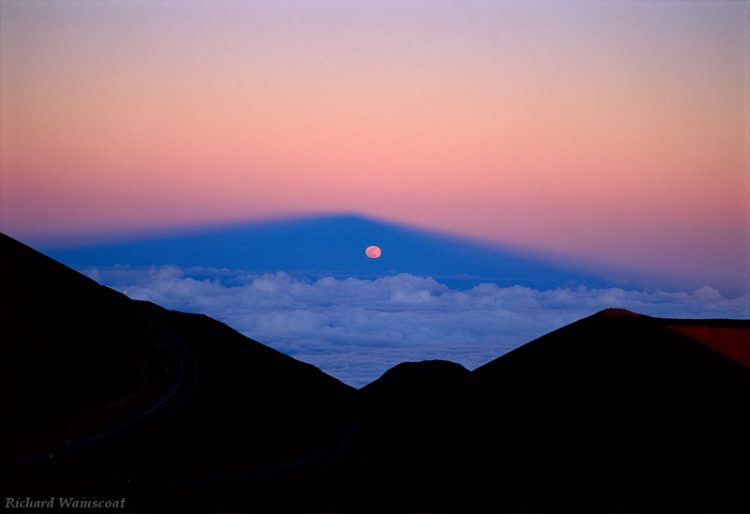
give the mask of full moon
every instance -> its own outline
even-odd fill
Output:
[[[376,259],[380,257],[382,253],[381,249],[377,246],[374,245],[367,247],[365,251],[366,256],[371,259]]]

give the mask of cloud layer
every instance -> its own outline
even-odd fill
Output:
[[[261,275],[221,270],[161,266],[137,269],[126,267],[87,270],[89,276],[134,298],[152,301],[168,308],[204,313],[224,322],[248,336],[320,368],[345,382],[358,387],[372,381],[398,362],[431,359],[448,359],[472,369],[548,332],[605,308],[619,307],[650,315],[668,317],[750,317],[750,295],[731,299],[708,287],[689,292],[647,292],[618,289],[558,289],[542,291],[519,286],[505,288],[488,282],[466,290],[453,289],[428,277],[401,274],[372,280],[326,277],[314,279],[293,276],[283,272]]]

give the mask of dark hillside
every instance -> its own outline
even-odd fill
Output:
[[[84,494],[92,490],[125,492],[137,498],[165,491],[180,495],[216,482],[220,484],[272,474],[270,470],[322,465],[331,458],[350,429],[350,403],[354,390],[310,365],[294,359],[250,339],[206,316],[169,311],[146,302],[135,302],[3,235],[0,241],[2,284],[2,405],[11,425],[4,425],[2,468],[4,482],[19,494]]]
[[[4,416],[0,449],[0,479],[6,496],[46,498],[51,496],[124,497],[138,510],[415,512],[662,511],[734,512],[750,510],[750,320],[660,320],[612,308],[547,334],[471,372],[449,361],[401,363],[358,392],[315,368],[269,348],[208,317],[171,311],[121,295],[5,236],[0,236],[0,331],[0,401]]]

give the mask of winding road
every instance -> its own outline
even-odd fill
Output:
[[[57,448],[22,458],[21,462],[35,461],[58,458],[86,448],[111,436],[118,435],[135,424],[144,420],[169,404],[184,400],[190,393],[198,380],[198,365],[193,355],[179,337],[164,323],[155,314],[156,306],[147,302],[138,302],[144,321],[157,325],[161,331],[169,335],[167,342],[179,366],[177,379],[173,386],[157,401],[135,415],[120,421],[107,429],[85,437],[73,443]]]

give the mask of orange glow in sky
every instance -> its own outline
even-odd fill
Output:
[[[746,281],[748,226],[748,2],[656,2],[414,1],[228,2],[0,2],[0,154],[0,228],[14,236],[33,238],[326,212],[355,212],[485,240],[522,246],[566,257],[663,273],[700,274],[709,285]]]

